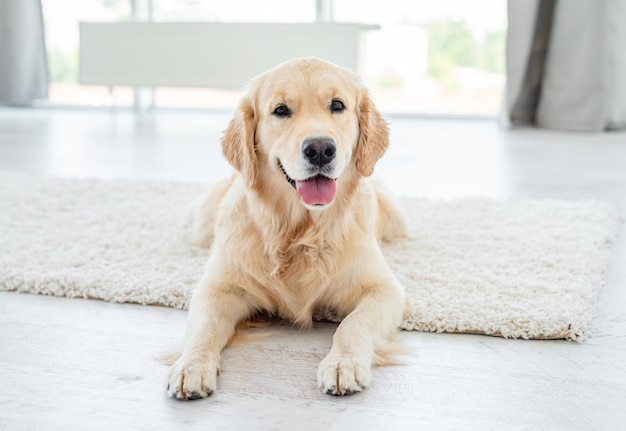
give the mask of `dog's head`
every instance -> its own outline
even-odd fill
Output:
[[[291,193],[310,209],[322,209],[331,204],[345,179],[371,175],[376,162],[383,154],[389,143],[387,124],[375,108],[366,90],[351,71],[314,58],[307,58],[284,63],[253,79],[222,139],[223,154],[242,175],[250,187],[258,187],[260,183],[277,193]]]

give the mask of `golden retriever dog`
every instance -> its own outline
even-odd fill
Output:
[[[182,354],[170,369],[168,395],[180,399],[189,400],[207,397],[216,389],[222,351],[240,323],[261,312],[287,319],[304,327],[310,326],[315,310],[333,310],[343,318],[334,335],[331,350],[318,366],[317,383],[323,392],[338,395],[351,394],[362,390],[372,382],[371,366],[381,361],[402,320],[405,304],[403,289],[389,268],[379,247],[379,240],[391,240],[406,235],[406,221],[396,204],[369,179],[375,164],[385,151],[389,141],[387,124],[374,106],[367,92],[352,72],[315,58],[295,59],[269,70],[251,81],[221,141],[223,154],[236,171],[233,177],[215,187],[197,209],[196,222],[200,242],[213,247],[205,272],[190,301],[187,328]]]

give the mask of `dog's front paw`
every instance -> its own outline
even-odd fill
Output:
[[[321,362],[318,371],[318,385],[324,393],[341,396],[355,393],[361,391],[371,383],[371,367],[370,363],[358,359],[352,356],[335,355],[331,353]]]
[[[219,370],[217,361],[205,358],[192,360],[181,357],[172,367],[170,371],[167,390],[168,395],[175,398],[183,400],[192,400],[209,397],[216,388],[217,376]]]

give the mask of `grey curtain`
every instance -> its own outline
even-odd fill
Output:
[[[592,132],[626,128],[626,0],[508,0],[507,82],[501,118],[504,125],[533,124],[540,127],[563,130]]]
[[[35,99],[47,98],[48,86],[48,76],[41,5],[40,0],[0,0],[0,104],[15,105],[30,105]]]

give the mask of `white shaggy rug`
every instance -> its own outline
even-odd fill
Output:
[[[402,326],[404,330],[475,333],[517,338],[561,338],[576,340],[584,338],[594,313],[596,299],[604,280],[612,243],[617,235],[619,222],[616,212],[607,203],[532,200],[502,201],[475,198],[448,201],[402,200],[410,220],[410,238],[383,246],[388,262],[406,288],[412,307]],[[207,185],[148,181],[109,181],[43,178],[0,173],[0,290],[97,299],[184,308],[192,290],[203,270],[209,251],[190,246],[184,239],[183,228],[190,204],[207,189]]]

